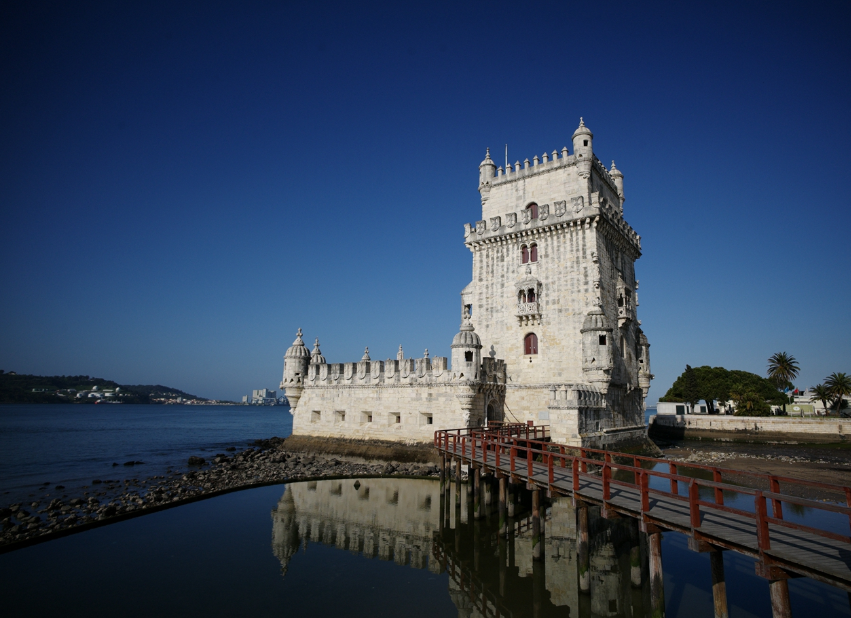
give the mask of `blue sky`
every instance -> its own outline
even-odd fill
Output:
[[[463,224],[479,219],[478,171],[486,146],[520,160],[567,146],[581,115],[595,134],[595,153],[607,163],[614,158],[625,176],[625,217],[641,236],[644,254],[636,265],[642,325],[651,343],[654,403],[687,364],[721,366],[764,374],[769,355],[786,350],[801,362],[800,386],[814,385],[833,371],[849,372],[849,225],[851,5],[846,2],[779,3],[289,3],[31,3],[6,3],[0,11],[0,261],[0,369],[39,374],[89,374],[126,383],[163,383],[203,396],[235,399],[255,388],[278,387],[284,352],[301,326],[309,343],[318,335],[328,362],[357,361],[368,344],[374,359],[393,357],[400,342],[409,354],[447,355],[459,322],[459,292],[471,278],[471,255],[463,244]]]

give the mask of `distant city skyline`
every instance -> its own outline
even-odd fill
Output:
[[[850,372],[848,315],[851,143],[848,22],[848,3],[819,2],[802,6],[735,4],[541,4],[437,5],[213,3],[208,4],[72,5],[57,3],[7,5],[1,9],[0,200],[2,204],[0,370],[46,375],[92,375],[125,384],[163,384],[204,397],[237,401],[254,388],[278,389],[285,353],[300,326],[310,347],[317,336],[329,363],[358,361],[367,345],[373,359],[394,358],[401,343],[407,356],[446,356],[460,322],[460,291],[471,279],[471,255],[463,245],[463,224],[479,220],[478,167],[487,147],[501,166],[506,142],[511,164],[567,147],[580,116],[594,133],[594,153],[624,172],[625,218],[641,237],[643,255],[636,264],[641,325],[651,343],[652,384],[647,404],[660,398],[686,366],[721,366],[765,375],[769,356],[784,351],[798,358],[801,389],[819,383],[831,372]]]

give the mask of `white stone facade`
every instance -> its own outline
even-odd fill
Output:
[[[644,436],[643,412],[650,381],[649,346],[636,315],[638,300],[634,263],[641,253],[640,237],[623,219],[623,174],[613,164],[609,170],[593,155],[593,135],[582,121],[573,136],[573,155],[566,148],[501,169],[487,156],[478,169],[483,219],[465,226],[464,241],[473,254],[473,280],[461,293],[462,328],[453,341],[451,365],[443,358],[405,359],[400,352],[396,360],[372,361],[366,352],[361,362],[327,365],[317,343],[311,356],[299,335],[286,355],[282,385],[294,411],[294,434],[428,442],[435,429],[479,425],[487,419],[549,423],[553,440],[576,445],[599,446]]]

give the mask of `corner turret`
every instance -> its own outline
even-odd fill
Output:
[[[284,390],[290,405],[290,412],[294,413],[303,391],[304,383],[311,357],[310,353],[304,344],[302,337],[302,331],[299,327],[297,336],[291,347],[287,351],[284,357],[284,365],[283,378],[279,388]]]
[[[623,214],[623,205],[625,200],[623,182],[623,175],[621,171],[616,168],[614,160],[613,159],[610,174],[610,175],[614,181],[617,189],[620,203],[621,210],[621,214]]]
[[[593,133],[584,124],[584,120],[580,117],[580,123],[572,137],[574,153],[581,177],[586,178],[590,177],[590,171],[593,159]]]
[[[456,380],[462,376],[467,380],[473,380],[478,378],[478,373],[481,366],[481,350],[482,346],[480,338],[474,331],[475,330],[471,322],[468,309],[464,305],[460,330],[455,336],[451,345],[451,369]]]
[[[612,338],[613,328],[608,324],[608,320],[600,307],[596,307],[587,313],[581,330],[582,338],[582,363],[583,373],[589,382],[597,386],[601,393],[606,394],[611,378],[613,366],[613,343]]]
[[[496,171],[496,165],[490,157],[488,148],[486,151],[486,157],[479,166],[480,174],[480,183],[478,189],[481,195],[481,200],[483,205],[487,201]]]

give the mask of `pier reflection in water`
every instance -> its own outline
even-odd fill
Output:
[[[518,486],[509,486],[504,533],[500,533],[497,487],[484,483],[479,494],[480,517],[476,517],[473,493],[452,484],[444,495],[436,481],[386,478],[308,482],[288,485],[273,513],[272,546],[285,578],[297,554],[314,542],[363,556],[448,576],[448,594],[460,617],[501,616],[639,617],[653,615],[648,536],[640,532],[636,522],[628,518],[604,519],[599,508],[575,509],[570,499],[561,498],[540,504],[540,558],[536,560],[532,494]],[[714,615],[709,559],[703,554],[688,551],[683,536],[666,532],[665,578],[668,616],[710,616]],[[728,577],[736,579],[730,603],[730,616],[771,616],[771,610],[764,582],[753,575],[753,560],[729,554],[726,558]],[[848,614],[843,592],[804,579],[793,592],[794,599],[805,598],[811,611],[817,606],[820,616]]]

